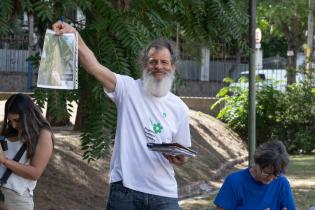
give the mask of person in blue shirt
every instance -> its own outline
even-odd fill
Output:
[[[225,180],[215,199],[214,203],[216,206],[216,210],[296,210],[293,196],[288,179],[282,174],[285,172],[289,162],[289,157],[284,144],[280,141],[269,141],[259,146],[254,153],[254,158],[255,166],[235,172],[229,175]]]

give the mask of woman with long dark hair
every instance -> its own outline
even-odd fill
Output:
[[[4,149],[1,145],[0,150],[0,179],[8,168],[12,173],[6,182],[7,183],[2,183],[1,190],[4,196],[4,204],[7,206],[8,210],[34,210],[33,193],[38,179],[39,179],[47,165],[53,151],[53,135],[51,127],[48,121],[43,116],[39,108],[35,105],[30,97],[24,94],[19,93],[11,96],[5,103],[5,108],[3,126],[0,135],[6,137],[7,141],[7,150],[3,151]],[[26,150],[19,161],[12,160],[23,145],[26,145]]]

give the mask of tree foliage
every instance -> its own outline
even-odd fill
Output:
[[[86,42],[101,63],[116,73],[129,75],[136,78],[141,75],[138,59],[139,53],[150,40],[160,37],[175,39],[179,31],[180,39],[184,42],[189,42],[198,47],[202,44],[211,48],[214,42],[233,43],[237,47],[246,48],[247,19],[245,3],[240,0],[216,0],[212,1],[196,0],[181,1],[175,0],[142,0],[132,1],[122,0],[118,1],[100,0],[49,0],[45,1],[35,0],[23,0],[23,9],[35,15],[35,22],[42,37],[45,30],[62,15],[66,16],[66,21],[73,22]],[[80,129],[82,133],[81,139],[84,152],[84,158],[90,161],[107,155],[114,140],[114,133],[116,126],[116,112],[114,104],[105,96],[104,91],[100,84],[80,68],[79,77],[79,92],[66,92],[58,91],[56,96],[64,100],[77,100],[79,104],[77,116],[77,122],[81,122]],[[86,22],[85,27],[77,23],[67,15],[68,8],[80,8],[86,16]],[[40,90],[36,91],[37,103],[42,105],[55,93]],[[5,0],[8,5],[6,7],[9,12],[13,1]],[[55,114],[63,113],[58,111],[60,107],[56,106]]]
[[[227,42],[232,40],[242,45],[244,30],[240,27],[246,24],[246,18],[241,15],[241,11],[238,6],[234,1],[202,1],[198,0],[192,1],[158,0],[139,0],[135,1],[131,1],[127,8],[118,9],[109,2],[103,1],[95,1],[91,11],[87,11],[87,26],[82,35],[101,63],[117,73],[129,75],[138,78],[140,74],[137,60],[140,50],[151,40],[160,37],[165,37],[172,38],[176,37],[177,27],[178,23],[180,26],[182,38],[204,43],[209,46],[214,40]],[[84,117],[82,141],[83,149],[85,150],[84,157],[90,160],[101,157],[106,155],[110,145],[113,141],[115,126],[116,113],[113,104],[104,95],[103,90],[97,82],[92,82],[87,90],[93,91],[79,97],[84,100],[83,113],[89,113],[88,117]],[[231,18],[231,12],[238,13],[238,17]],[[221,10],[222,14],[212,13],[217,10]],[[87,77],[86,73],[82,73],[83,77]],[[79,91],[83,93],[82,86]],[[226,30],[229,28],[236,30]]]
[[[282,36],[286,40],[287,44],[292,46],[291,50],[300,49],[302,45],[306,41],[305,33],[307,29],[308,1],[298,1],[292,0],[280,1],[262,0],[258,2],[257,13],[258,25],[263,31],[264,37],[262,41],[267,42],[273,37],[277,37],[281,40]]]
[[[265,48],[266,45],[267,54],[275,53],[272,55],[280,54],[285,55],[286,51],[293,51],[293,56],[290,56],[288,60],[288,83],[296,82],[295,79],[296,72],[295,71],[296,67],[297,53],[301,50],[303,43],[306,43],[305,33],[307,29],[308,1],[293,0],[279,1],[266,0],[262,0],[258,2],[257,12],[258,26],[261,27],[263,33],[262,46]],[[273,52],[268,52],[268,50],[273,50]],[[272,46],[279,46],[276,48]]]

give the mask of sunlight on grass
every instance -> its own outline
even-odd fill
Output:
[[[290,182],[295,199],[296,205],[296,210],[309,210],[310,207],[315,206],[315,155],[296,155],[290,157],[291,161],[288,170],[286,174]],[[185,201],[181,201],[180,204],[182,210],[204,210],[208,208],[213,207],[213,202],[216,193],[206,198],[188,199]]]
[[[294,156],[291,156],[291,162],[288,169],[287,175],[290,181],[293,191],[296,203],[297,209],[300,210],[308,210],[311,206],[315,206],[315,155],[298,155]]]
[[[211,208],[215,207],[213,205],[213,201],[215,197],[215,194],[213,194],[207,197],[205,197],[199,198],[189,199],[182,201],[179,202],[181,209],[182,210],[204,210],[211,207]]]

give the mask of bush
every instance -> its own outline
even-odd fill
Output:
[[[306,82],[302,84],[294,84],[288,87],[288,89],[282,100],[278,102],[285,108],[279,116],[280,120],[280,129],[275,130],[274,132],[277,137],[287,143],[289,151],[294,152],[299,152],[308,153],[312,152],[315,148],[315,138],[314,140],[315,132],[315,96],[312,92],[311,83]]]
[[[259,87],[256,93],[256,139],[258,144],[271,140],[280,140],[285,143],[290,153],[309,153],[315,150],[315,97],[311,87],[310,83],[306,82],[302,84],[294,84],[288,87],[286,91],[282,92],[274,88],[273,83],[262,83],[256,80],[257,86],[259,82]],[[231,85],[221,89],[217,95],[219,99],[217,103],[213,105],[212,109],[220,103],[224,103],[224,107],[218,115],[218,118],[225,122],[247,142],[248,136],[248,89],[243,87],[238,87]],[[225,82],[233,84],[233,80],[225,78]],[[244,83],[245,80],[240,81]]]

